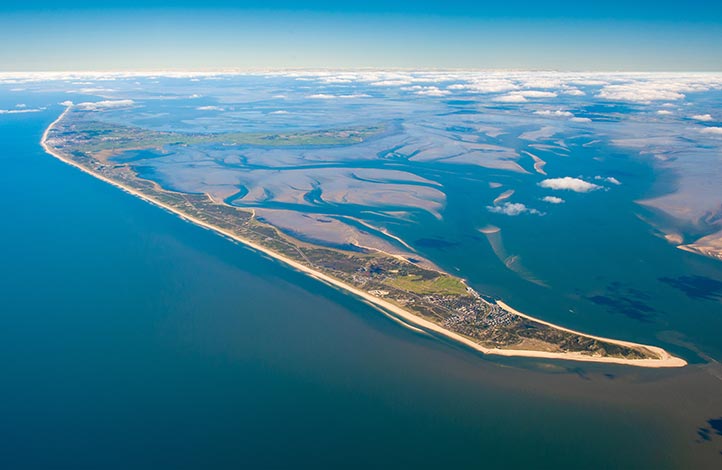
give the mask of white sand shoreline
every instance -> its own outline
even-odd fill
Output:
[[[515,311],[502,302],[497,302],[500,306],[519,316],[565,331],[615,344],[647,348],[659,354],[662,359],[629,359],[586,355],[575,352],[552,352],[525,350],[486,348],[461,335],[457,334],[386,301],[313,269],[237,235],[196,218],[162,202],[156,200],[132,188],[125,186],[64,157],[49,147],[46,142],[50,131],[73,108],[69,105],[64,112],[44,130],[40,143],[46,152],[63,162],[145,201],[168,211],[185,220],[234,240],[327,284],[356,295],[388,315],[400,320],[402,324],[409,323],[413,330],[420,329],[437,333],[482,353],[504,356],[514,356],[619,364],[651,368],[680,367],[688,364],[683,359],[672,356],[664,350],[657,347],[593,336],[569,330]]]

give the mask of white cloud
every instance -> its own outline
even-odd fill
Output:
[[[86,88],[81,88],[77,90],[78,91],[72,90],[68,91],[68,93],[76,93],[87,94],[110,93],[114,92],[118,90],[116,90],[108,88],[94,87],[90,87]]]
[[[658,110],[657,113],[659,115],[672,115],[673,113],[672,111],[666,110]]]
[[[557,89],[563,86],[564,78],[564,74],[547,73],[539,72],[535,73],[523,73],[517,76],[518,78],[525,88]]]
[[[547,116],[564,117],[571,117],[575,116],[571,112],[567,111],[563,111],[559,109],[553,111],[551,110],[541,110],[535,111],[535,114]]]
[[[519,91],[513,91],[505,95],[495,98],[494,101],[500,102],[515,103],[519,103],[526,102],[528,98],[553,98],[558,96],[558,94],[554,92],[535,90],[521,90]]]
[[[528,101],[523,95],[515,93],[510,93],[510,94],[499,96],[492,101],[507,103],[523,103]]]
[[[222,111],[226,110],[222,107],[210,105],[206,106],[201,106],[196,108],[196,110],[203,111]]]
[[[401,86],[408,85],[414,82],[408,79],[391,79],[389,80],[382,80],[370,83],[369,85],[382,87],[385,86]]]
[[[574,117],[569,120],[573,122],[584,123],[588,123],[593,121],[589,118],[581,117]]]
[[[46,108],[39,108],[35,109],[29,108],[24,108],[20,109],[0,109],[0,114],[21,114],[39,112],[45,109]]]
[[[422,96],[428,96],[437,97],[449,95],[451,93],[447,90],[442,90],[435,86],[429,86],[425,87],[421,87],[414,93]]]
[[[20,103],[15,105],[16,108],[27,108],[27,105],[22,103]]]
[[[581,193],[584,193],[600,189],[601,186],[591,183],[590,183],[578,178],[568,177],[564,177],[562,178],[553,178],[544,180],[539,183],[540,187],[556,190],[568,190]]]
[[[455,90],[466,90],[475,93],[501,93],[516,90],[520,87],[510,80],[505,78],[478,78],[466,83],[453,84],[447,87],[448,89]]]
[[[580,78],[576,79],[573,79],[569,82],[577,85],[588,86],[601,86],[610,84],[608,81],[594,78]]]
[[[86,102],[76,104],[77,109],[96,111],[94,110],[109,109],[127,107],[134,105],[136,103],[132,100],[104,100],[106,101],[90,102]]]
[[[681,93],[676,87],[666,87],[661,84],[653,82],[638,82],[634,83],[621,85],[610,85],[606,86],[598,93],[597,97],[604,99],[616,101],[624,101],[644,103],[648,103],[652,101],[660,101],[679,100],[685,98],[685,95]]]
[[[354,81],[350,78],[338,77],[325,77],[320,79],[323,83],[332,84],[346,84],[351,83]]]
[[[619,83],[607,85],[602,88],[597,97],[610,100],[643,103],[649,103],[655,101],[677,101],[685,98],[685,93],[700,92],[722,87],[722,83],[717,76],[707,75],[677,75],[664,74],[660,75],[648,75],[633,79],[627,78],[627,83]]]
[[[722,135],[722,127],[707,127],[700,130],[701,133],[706,134],[718,135]]]
[[[689,118],[699,121],[704,122],[714,121],[713,120],[715,119],[710,115],[712,114],[705,114],[701,115],[694,115]]]
[[[619,180],[614,177],[609,177],[595,176],[595,180],[608,182],[615,185],[620,185],[622,184]]]
[[[58,104],[65,106],[72,106],[73,104],[73,102],[69,100],[67,100],[60,103]]]
[[[572,88],[563,88],[562,93],[567,95],[574,96],[582,96],[586,95],[586,93],[578,88]]]
[[[540,200],[552,204],[561,204],[565,202],[565,200],[561,198],[554,196],[546,196]]]
[[[289,114],[289,112],[285,110],[277,110],[269,113],[269,114],[276,115]]]
[[[313,94],[308,96],[308,98],[313,99],[324,99],[328,100],[335,99],[345,99],[364,98],[371,97],[366,94],[357,94],[337,95],[320,93],[318,94]]]
[[[527,207],[525,204],[519,203],[514,203],[506,202],[501,205],[497,206],[487,206],[487,209],[489,212],[502,214],[510,216],[516,216],[522,214],[526,214],[543,215],[542,213],[535,209]]]
[[[536,90],[525,90],[516,92],[514,92],[520,94],[525,97],[530,98],[554,98],[559,95],[555,92],[544,91]]]

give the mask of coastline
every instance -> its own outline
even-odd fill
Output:
[[[445,329],[439,325],[418,316],[398,306],[293,260],[251,241],[185,213],[180,210],[95,172],[57,153],[47,143],[48,134],[65,116],[72,109],[70,105],[43,132],[40,143],[44,151],[61,161],[144,201],[166,210],[187,221],[245,245],[268,256],[333,287],[346,291],[362,299],[382,312],[415,331],[434,332],[454,341],[484,354],[512,357],[514,356],[536,358],[617,364],[651,368],[681,367],[687,364],[683,359],[673,356],[663,349],[658,347],[600,337],[574,331],[518,312],[501,301],[497,301],[498,305],[512,313],[559,330],[598,340],[629,347],[645,348],[659,355],[660,359],[630,359],[587,355],[577,352],[554,352],[514,349],[487,348],[461,335]]]

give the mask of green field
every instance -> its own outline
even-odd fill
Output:
[[[467,293],[466,287],[459,279],[445,275],[441,275],[432,279],[424,279],[420,276],[416,275],[407,275],[387,280],[386,284],[395,288],[419,294],[463,295]]]

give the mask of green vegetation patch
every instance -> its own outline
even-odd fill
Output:
[[[431,279],[424,279],[420,276],[416,275],[408,275],[387,279],[385,283],[395,288],[419,294],[465,295],[467,292],[465,285],[457,278],[446,275],[441,275]]]
[[[64,131],[74,134],[75,145],[85,152],[91,153],[106,150],[152,148],[159,148],[165,145],[188,145],[211,144],[264,146],[306,146],[347,145],[359,143],[386,130],[385,125],[361,126],[344,129],[321,130],[284,133],[244,133],[240,132],[218,133],[189,133],[157,131],[111,123],[85,119],[74,115],[66,121]]]

